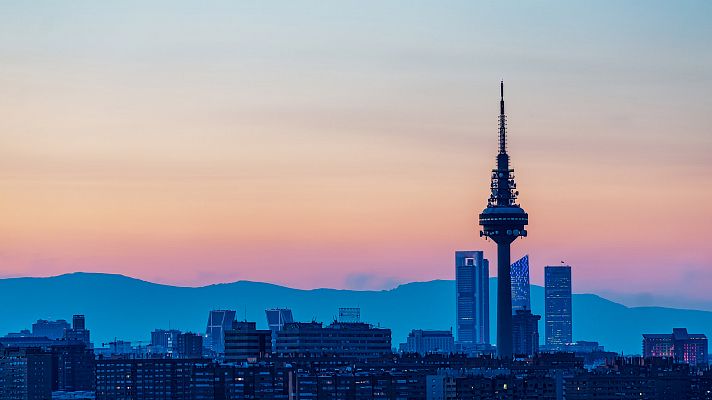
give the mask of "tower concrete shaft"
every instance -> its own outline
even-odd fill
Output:
[[[497,168],[492,170],[491,181],[491,194],[486,207],[479,216],[479,224],[483,227],[479,235],[492,239],[497,245],[497,265],[498,275],[497,308],[497,352],[500,357],[507,358],[512,357],[512,309],[510,263],[510,245],[518,236],[527,236],[527,232],[524,228],[528,223],[528,215],[516,202],[517,192],[514,177],[514,170],[509,168],[509,156],[506,149],[506,116],[504,110],[503,87],[503,81],[501,87],[500,113],[499,120],[499,147],[497,157]]]

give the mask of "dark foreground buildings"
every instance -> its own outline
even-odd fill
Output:
[[[97,400],[169,399],[178,400],[279,399],[343,399],[347,400],[386,399],[432,400],[439,399],[654,399],[712,399],[707,391],[712,389],[712,374],[708,371],[693,371],[688,365],[675,363],[670,359],[617,358],[594,370],[584,369],[582,360],[572,354],[559,353],[512,361],[505,361],[489,357],[468,358],[460,355],[392,356],[366,360],[351,360],[329,357],[276,358],[253,363],[221,364],[206,359],[113,359],[97,361]]]

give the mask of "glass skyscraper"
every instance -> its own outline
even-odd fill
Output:
[[[218,354],[224,353],[224,335],[226,330],[232,329],[233,321],[235,321],[236,311],[232,310],[212,310],[209,315],[206,332],[206,340],[204,344],[207,348]]]
[[[268,326],[272,333],[271,338],[272,348],[273,352],[276,351],[276,343],[277,333],[282,330],[285,324],[294,322],[292,310],[287,308],[273,308],[271,309],[267,309],[265,310],[267,321]]]
[[[510,265],[511,286],[512,292],[512,314],[515,315],[517,310],[531,310],[530,297],[529,257],[526,255]]]
[[[545,326],[546,344],[549,346],[557,346],[572,343],[572,292],[571,267],[567,265],[559,266],[545,266]]]
[[[457,320],[456,329],[458,342],[465,345],[484,344],[490,344],[489,297],[489,265],[488,260],[484,259],[482,251],[456,251],[456,315]]]

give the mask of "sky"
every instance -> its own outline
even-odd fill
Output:
[[[0,277],[47,276],[76,271],[119,273],[156,282],[190,286],[239,280],[264,281],[301,288],[383,289],[405,282],[454,278],[454,250],[481,249],[494,261],[495,245],[480,238],[476,215],[485,207],[496,150],[499,81],[504,78],[510,149],[522,205],[530,216],[529,236],[514,243],[512,257],[531,254],[531,282],[541,284],[545,264],[572,264],[575,292],[644,293],[712,301],[712,245],[712,112],[712,2],[606,1],[555,2],[383,1],[48,2],[4,1],[0,3]]]

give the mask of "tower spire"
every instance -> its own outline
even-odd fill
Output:
[[[501,80],[501,92],[500,111],[500,115],[504,115],[505,114],[504,107],[504,100],[503,95],[504,91],[503,84],[503,80]]]
[[[504,88],[503,81],[502,79],[500,88],[501,92],[500,106],[499,125],[499,154],[506,154],[506,121],[504,99]]]

